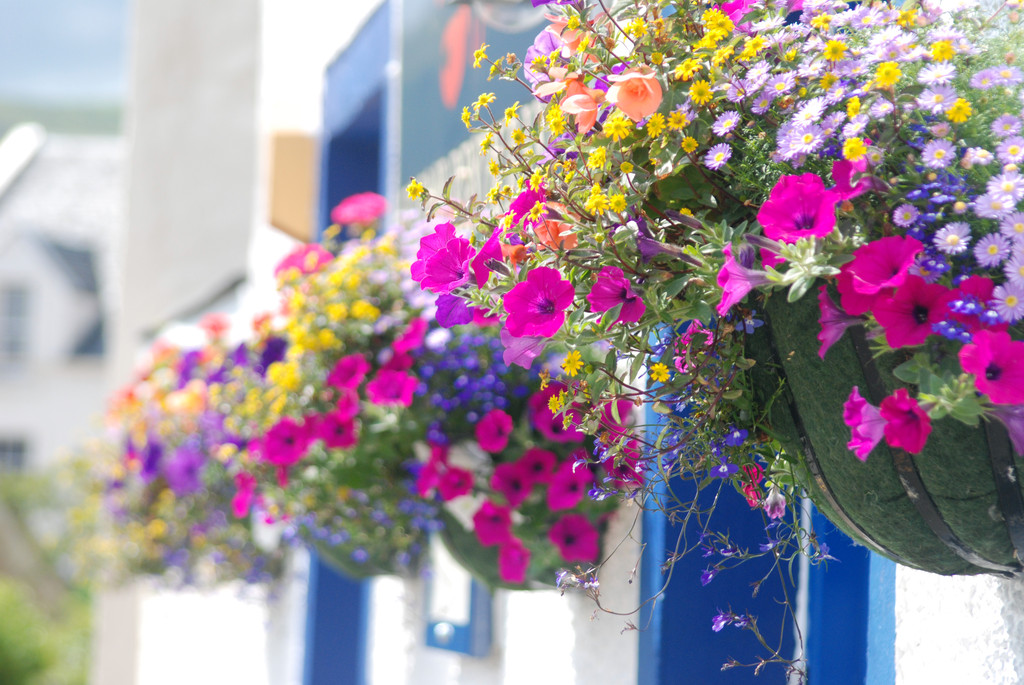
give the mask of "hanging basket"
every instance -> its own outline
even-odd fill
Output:
[[[819,308],[815,297],[806,296],[794,304],[777,295],[764,303],[766,325],[750,337],[749,354],[757,360],[754,382],[759,401],[766,402],[782,387],[770,410],[771,428],[790,454],[801,454],[806,491],[821,512],[853,539],[900,564],[943,575],[991,573],[1019,574],[1024,553],[1024,500],[1018,475],[1024,464],[1014,453],[1005,429],[994,421],[971,427],[950,418],[935,421],[926,448],[915,456],[881,442],[863,463],[846,446],[851,434],[843,419],[843,406],[853,386],[858,386],[866,400],[876,405],[901,384],[891,372],[904,359],[898,352],[873,360],[862,326],[851,328],[828,352],[824,361],[818,357]]]

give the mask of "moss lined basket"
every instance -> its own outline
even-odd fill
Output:
[[[1018,476],[1024,464],[1015,454],[1003,426],[988,422],[973,428],[950,418],[933,422],[933,431],[924,451],[914,456],[880,443],[863,463],[845,446],[851,435],[843,420],[843,405],[855,384],[874,405],[900,385],[891,372],[901,361],[896,353],[874,360],[861,327],[851,328],[829,351],[824,361],[818,357],[819,310],[814,296],[806,296],[796,303],[787,303],[783,297],[769,297],[764,306],[767,324],[751,337],[749,354],[757,360],[754,384],[761,400],[767,401],[783,382],[782,396],[771,405],[771,427],[788,452],[801,455],[806,490],[820,511],[852,538],[876,552],[908,566],[944,575],[990,573],[1019,574],[1024,553],[1024,501]]]

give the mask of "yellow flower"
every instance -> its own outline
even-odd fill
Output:
[[[515,145],[523,145],[526,141],[526,137],[525,132],[521,129],[516,128],[512,133],[512,140]]]
[[[670,375],[668,367],[664,364],[659,362],[650,367],[649,374],[652,380],[658,383],[663,383],[667,381]]]
[[[717,67],[720,67],[727,59],[733,55],[734,49],[731,45],[727,45],[715,51],[712,57],[712,64]]]
[[[471,128],[471,113],[468,107],[463,107],[463,109],[461,117],[462,121],[467,129]]]
[[[576,377],[584,365],[579,350],[571,350],[566,356],[561,365],[561,368],[571,377]]]
[[[902,74],[897,62],[890,61],[879,64],[876,71],[875,78],[876,85],[881,88],[888,88],[894,85],[898,81]]]
[[[493,134],[489,131],[480,142],[480,148],[481,154],[485,154],[490,148],[492,144],[493,140]]]
[[[529,181],[529,185],[532,190],[536,190],[539,189],[544,178],[544,174],[542,169],[538,168],[531,175]]]
[[[609,208],[610,204],[608,198],[601,190],[599,184],[594,184],[591,189],[590,194],[584,205],[585,209],[589,212],[596,214],[603,212]]]
[[[597,147],[587,158],[587,167],[595,170],[603,168],[606,161],[606,152],[605,148]]]
[[[380,318],[381,313],[379,309],[370,303],[363,300],[358,300],[351,306],[351,313],[354,318],[369,321],[375,321]]]
[[[667,122],[668,128],[674,131],[680,130],[689,124],[689,120],[685,112],[676,110],[670,113]]]
[[[664,115],[660,113],[654,113],[649,119],[646,125],[646,130],[651,137],[657,137],[663,132],[666,126],[666,121]]]
[[[703,105],[711,101],[712,95],[712,91],[709,82],[703,80],[699,80],[694,82],[690,89],[689,94],[692,101],[699,106]]]
[[[820,83],[823,90],[829,90],[836,82],[838,78],[835,74],[831,72],[826,72],[821,78]]]
[[[632,172],[634,168],[633,164],[627,161],[623,161],[620,165],[620,171],[624,174],[628,174]]]
[[[625,32],[635,39],[638,39],[645,35],[647,30],[644,20],[640,17],[636,17],[626,25]]]
[[[163,519],[155,519],[150,521],[146,528],[146,532],[147,536],[153,539],[158,539],[164,537],[168,530],[168,525]]]
[[[832,19],[831,15],[825,14],[817,14],[811,21],[811,27],[821,30],[827,30],[829,27]]]
[[[488,163],[488,170],[490,174],[494,177],[498,176],[501,170],[500,165],[496,159],[491,159]]]
[[[479,113],[480,109],[488,106],[496,100],[496,95],[493,93],[482,93],[472,105],[475,113]]]
[[[619,213],[623,212],[627,208],[627,203],[625,197],[621,194],[609,194],[609,207],[611,211]]]
[[[849,99],[846,106],[847,116],[851,118],[856,117],[860,113],[861,107],[861,102],[859,97],[854,96]]]
[[[543,390],[547,388],[550,382],[550,373],[546,368],[540,372],[539,376],[540,380],[540,385],[539,389]]]
[[[538,221],[541,215],[545,213],[545,208],[543,202],[537,201],[531,208],[529,212],[529,217],[531,221],[536,222]]]
[[[937,62],[942,62],[949,61],[956,54],[952,42],[948,40],[940,40],[932,44],[930,50],[932,59]]]
[[[709,9],[702,14],[701,21],[703,25],[712,31],[719,31],[727,33],[731,33],[734,29],[734,25],[727,15],[717,9]]]
[[[613,141],[618,142],[627,137],[630,133],[633,127],[632,122],[622,113],[617,111],[611,116],[607,120],[604,126],[604,131]]]
[[[844,55],[848,48],[843,42],[836,40],[829,40],[827,43],[823,54],[826,59],[830,61],[837,61],[843,58]]]
[[[958,98],[946,113],[947,118],[954,123],[963,123],[972,115],[972,109],[970,104],[965,98]]]
[[[580,21],[578,15],[572,15],[567,21],[567,29],[572,30],[578,29],[580,25]]]
[[[758,55],[766,46],[766,41],[762,36],[746,37],[743,49],[738,57],[742,61],[749,61]]]
[[[545,119],[548,127],[554,135],[560,135],[565,132],[566,127],[566,123],[564,115],[560,107],[550,107],[545,113]]]
[[[850,161],[858,161],[863,158],[867,151],[867,149],[862,139],[858,137],[853,137],[845,140],[843,147],[843,154],[844,158]]]
[[[687,136],[682,140],[681,145],[682,149],[688,154],[693,152],[697,149],[699,145],[697,140],[691,136]]]
[[[416,200],[422,198],[426,193],[426,188],[413,177],[406,189],[409,199]]]
[[[549,409],[552,414],[556,414],[563,406],[567,397],[567,392],[563,390],[556,395],[551,396],[549,399]]]
[[[917,9],[901,10],[898,15],[897,24],[902,27],[909,28],[915,25]]]
[[[474,68],[480,68],[483,60],[487,59],[486,50],[489,46],[488,44],[484,43],[473,53],[474,60],[473,64]]]
[[[689,81],[701,68],[701,63],[697,60],[693,58],[688,58],[676,67],[673,72],[673,75],[676,80]]]
[[[513,119],[515,119],[518,115],[518,109],[520,104],[517,100],[512,106],[506,108],[504,115],[504,121],[505,125],[509,125]]]
[[[651,62],[656,65],[661,65],[664,60],[664,54],[661,52],[654,52],[651,56]]]

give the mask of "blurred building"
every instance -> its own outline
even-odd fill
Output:
[[[13,128],[0,144],[0,469],[39,469],[51,464],[66,450],[99,430],[104,397],[108,390],[106,333],[110,304],[117,290],[109,280],[113,243],[120,220],[123,145],[118,137],[48,136],[40,127],[30,125]]]

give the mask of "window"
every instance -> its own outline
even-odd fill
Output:
[[[22,286],[7,286],[0,289],[0,365],[11,366],[20,364],[25,358],[28,348],[28,289]]]
[[[26,444],[24,440],[15,438],[0,438],[0,472],[12,472],[21,471],[25,468],[26,448]]]

